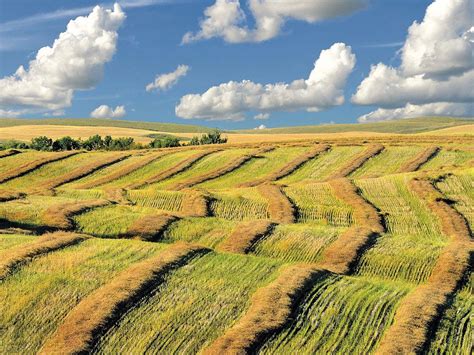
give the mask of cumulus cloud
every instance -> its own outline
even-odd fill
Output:
[[[254,128],[254,130],[263,130],[267,128],[265,125],[262,124]]]
[[[160,90],[167,90],[177,84],[181,77],[186,76],[190,68],[189,66],[185,65],[179,65],[175,71],[168,73],[157,75],[154,81],[146,86],[146,91],[149,92],[155,90],[159,91]]]
[[[294,19],[312,23],[340,16],[348,15],[366,6],[369,0],[347,0],[343,1],[321,0],[298,1],[290,0],[249,0],[249,8],[255,20],[255,28],[250,30],[246,24],[246,16],[240,5],[240,0],[217,0],[214,4],[206,9],[204,13],[205,18],[200,23],[200,30],[195,33],[189,32],[184,35],[182,42],[187,43],[199,40],[221,37],[227,42],[233,43],[248,42],[260,42],[276,37],[280,32],[287,19]]]
[[[401,51],[401,66],[396,68],[380,63],[372,67],[369,76],[362,81],[352,99],[354,103],[361,105],[377,105],[381,108],[359,118],[361,122],[428,115],[472,115],[474,96],[474,55],[474,46],[472,20],[470,19],[472,0],[436,0],[427,8],[425,16],[421,23],[414,22],[409,29],[407,38]]]
[[[256,115],[255,114],[254,119],[259,120],[265,120],[269,119],[270,115],[269,113],[261,113]]]
[[[80,16],[68,23],[66,31],[60,34],[51,47],[44,47],[39,50],[27,69],[21,65],[14,74],[0,79],[0,108],[15,107],[49,110],[53,111],[62,109],[71,105],[74,91],[91,89],[102,79],[104,64],[111,60],[116,50],[116,44],[118,36],[117,31],[126,17],[119,5],[115,4],[113,10],[106,9],[97,5],[87,17]]]
[[[115,109],[112,108],[107,105],[101,105],[91,112],[91,117],[96,118],[122,118],[126,115],[126,111],[124,106],[116,106]]]
[[[211,88],[201,95],[197,94],[192,94],[182,97],[175,110],[177,116],[186,119],[197,118],[213,120],[240,120],[245,118],[244,112],[254,110],[267,112],[280,110],[285,111],[291,111],[304,109],[312,112],[319,111],[343,104],[344,100],[343,92],[347,78],[353,69],[356,61],[355,56],[352,52],[351,47],[341,43],[335,43],[328,49],[321,51],[319,58],[315,61],[313,69],[307,79],[299,79],[288,84],[284,83],[268,84],[264,85],[247,80],[240,82],[231,81]]]

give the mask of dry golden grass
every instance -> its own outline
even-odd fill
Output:
[[[309,151],[286,164],[286,165],[266,176],[260,179],[252,181],[238,185],[238,187],[254,187],[263,183],[275,181],[284,177],[290,174],[300,167],[309,160],[314,158],[324,152],[328,151],[330,148],[330,146],[325,144],[321,145],[318,145]]]
[[[16,150],[13,149],[13,150],[0,151],[0,158],[2,158],[14,155],[21,153],[20,151]]]
[[[20,264],[26,263],[34,257],[78,243],[86,239],[86,236],[73,233],[61,232],[56,232],[43,235],[33,242],[24,244],[0,254],[0,281],[4,279],[7,275],[11,273],[14,268]]]
[[[75,227],[71,218],[76,215],[87,211],[91,209],[104,206],[110,203],[104,200],[88,200],[90,201],[73,202],[69,202],[52,206],[48,208],[43,212],[42,217],[43,223],[47,226],[65,230],[69,230]]]
[[[357,225],[351,227],[336,239],[329,247],[325,249],[320,267],[324,268],[332,272],[344,274],[349,272],[353,263],[357,261],[358,257],[372,237],[384,232],[384,228],[381,222],[381,218],[375,208],[360,196],[358,188],[348,179],[338,179],[329,181],[336,197],[350,205],[354,210],[353,215]]]
[[[84,183],[79,185],[75,188],[82,189],[87,189],[102,185],[114,180],[118,179],[131,173],[170,153],[165,152],[158,155],[146,155],[138,161],[126,165],[121,168],[106,175]]]
[[[145,295],[159,283],[163,275],[182,264],[197,254],[206,251],[203,247],[178,242],[156,256],[134,265],[123,271],[111,281],[98,289],[84,299],[69,313],[53,335],[49,338],[41,350],[40,354],[77,354],[90,352],[96,340],[112,323],[133,306],[135,302]]]
[[[474,250],[474,246],[466,220],[444,200],[442,195],[437,191],[429,181],[423,180],[413,180],[410,185],[411,189],[422,199],[426,202],[431,210],[438,218],[443,231],[451,240],[442,252],[426,284],[416,288],[406,297],[402,301],[395,314],[394,323],[384,335],[378,350],[378,354],[398,354],[417,353],[422,351],[427,342],[430,328],[438,317],[440,312],[459,286],[461,281],[468,269],[469,259]]]
[[[428,135],[437,136],[437,135],[441,136],[448,135],[446,136],[455,135],[460,135],[473,136],[474,134],[474,124],[470,124],[468,125],[464,125],[452,127],[445,128],[433,131],[420,133],[417,135]]]
[[[345,165],[343,166],[337,171],[328,179],[335,179],[345,177],[349,175],[363,165],[366,161],[379,154],[384,150],[384,146],[380,144],[373,144],[368,146],[366,150],[357,155]]]
[[[399,172],[403,173],[404,172],[412,172],[417,171],[420,167],[431,159],[440,151],[440,147],[429,147],[422,151],[410,161],[405,164],[400,168]]]
[[[281,272],[277,279],[267,286],[259,289],[255,293],[252,297],[251,304],[244,316],[221,336],[212,343],[208,348],[204,350],[204,354],[242,354],[253,353],[256,346],[269,335],[284,326],[298,301],[298,299],[311,282],[315,276],[322,272],[307,264],[297,264],[288,267]]]
[[[121,188],[108,187],[104,189],[104,191],[106,195],[106,199],[114,203],[125,205],[130,205],[132,204],[128,199],[126,196],[127,192],[125,189]]]
[[[194,176],[187,180],[173,185],[168,189],[173,190],[181,190],[185,188],[189,188],[201,183],[214,179],[231,172],[237,169],[246,163],[250,160],[268,151],[273,149],[273,147],[265,147],[249,153],[238,157],[223,166],[222,167],[197,176]]]
[[[40,192],[50,190],[58,187],[62,185],[73,181],[79,179],[96,171],[116,163],[122,160],[127,158],[130,154],[119,153],[103,158],[96,159],[87,165],[81,166],[67,173],[50,179],[35,188],[34,192]]]
[[[3,183],[13,179],[27,174],[47,164],[67,158],[73,155],[79,154],[76,152],[60,152],[62,153],[57,153],[53,155],[49,155],[46,157],[42,157],[32,161],[28,162],[13,169],[0,173],[0,183]]]
[[[186,190],[181,211],[181,215],[185,217],[204,217],[208,216],[209,212],[208,207],[208,196],[201,191],[195,190]]]
[[[180,162],[174,166],[166,170],[159,173],[143,182],[135,183],[126,187],[132,189],[137,189],[147,185],[159,182],[184,171],[192,167],[196,163],[205,157],[213,153],[220,151],[220,149],[211,149],[198,153]]]
[[[243,254],[247,253],[258,240],[270,232],[274,226],[274,224],[268,221],[262,220],[257,221],[243,222],[238,224],[230,236],[223,241],[218,247],[219,250],[224,252],[237,253]]]
[[[162,234],[171,223],[177,220],[177,217],[175,216],[164,214],[156,214],[152,215],[147,215],[135,221],[130,227],[127,232],[127,235],[133,238],[136,238],[147,241],[156,241]]]
[[[149,143],[152,139],[146,136],[151,134],[155,134],[158,132],[139,129],[99,126],[80,126],[46,125],[26,125],[24,126],[0,127],[0,140],[5,140],[12,139],[24,141],[30,141],[32,138],[40,136],[47,136],[53,139],[60,138],[66,136],[70,136],[77,139],[80,138],[84,139],[97,134],[104,136],[109,135],[115,138],[122,137],[132,137],[136,142],[145,143]]]
[[[272,184],[263,184],[258,186],[258,190],[261,195],[269,202],[268,211],[272,220],[278,223],[295,223],[295,212],[294,207],[288,198],[283,191],[281,186],[279,186]]]

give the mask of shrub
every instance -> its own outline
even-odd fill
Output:
[[[81,145],[79,141],[75,140],[69,136],[65,136],[54,141],[52,145],[52,149],[53,151],[76,150],[80,149]]]
[[[175,147],[179,147],[180,145],[179,139],[176,137],[166,136],[168,137],[160,138],[156,138],[151,142],[150,143],[150,147],[153,148],[160,148]]]
[[[41,137],[36,137],[32,139],[31,144],[31,148],[40,151],[51,151],[53,146],[53,142],[52,139],[45,136],[39,136]]]
[[[227,138],[222,138],[222,134],[220,130],[216,129],[211,132],[203,135],[202,134],[201,138],[196,137],[193,137],[189,143],[189,145],[198,145],[217,144],[222,144],[227,143]]]

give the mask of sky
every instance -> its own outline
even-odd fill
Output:
[[[232,129],[337,123],[370,122],[427,115],[474,116],[474,31],[473,22],[474,0],[230,0],[131,0],[114,2],[31,0],[0,0],[0,117],[46,118],[51,117],[84,118],[104,118],[197,124]]]

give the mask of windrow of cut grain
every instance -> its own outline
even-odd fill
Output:
[[[95,160],[88,164],[79,167],[67,173],[50,179],[45,181],[41,185],[36,187],[34,192],[38,192],[50,190],[88,175],[96,171],[121,161],[127,158],[131,155],[129,154],[119,153],[108,156],[104,158],[99,158]]]
[[[56,232],[43,235],[33,242],[24,244],[0,254],[0,282],[11,273],[14,268],[20,264],[26,263],[33,258],[59,249],[76,244],[87,238],[86,236],[73,233],[63,232]]]
[[[426,163],[435,156],[436,156],[441,149],[440,147],[434,146],[433,147],[429,147],[422,151],[413,158],[413,159],[409,161],[400,168],[399,172],[403,173],[406,172],[412,172],[417,171],[420,167]]]
[[[17,150],[13,149],[12,150],[0,151],[0,158],[2,158],[15,155],[18,154],[22,153],[21,152]]]
[[[208,216],[209,212],[208,203],[209,198],[208,195],[201,191],[197,190],[185,190],[182,205],[181,211],[181,215],[188,217],[204,217]]]
[[[207,252],[203,247],[182,243],[176,243],[156,256],[134,265],[125,270],[108,283],[98,289],[84,299],[69,313],[53,335],[49,338],[41,350],[41,354],[61,353],[66,354],[90,352],[97,338],[106,331],[112,323],[118,319],[142,297],[147,295],[150,291],[158,285],[165,274],[185,263],[197,254]]]
[[[268,211],[272,220],[278,223],[294,223],[296,218],[295,217],[295,209],[293,205],[283,191],[281,186],[279,186],[272,184],[263,184],[258,186],[258,190],[261,195],[268,201]]]
[[[344,274],[349,272],[366,246],[371,243],[375,237],[384,232],[384,227],[380,216],[376,208],[365,200],[361,195],[357,187],[348,179],[337,179],[329,182],[336,196],[354,209],[353,215],[356,224],[344,232],[333,243],[328,246],[323,253],[323,260],[320,266],[334,272]]]
[[[328,180],[346,177],[355,171],[365,163],[365,162],[379,154],[385,149],[383,145],[379,144],[372,144],[367,147],[364,151],[357,155],[329,177]]]
[[[18,192],[6,189],[0,189],[0,202],[4,202],[13,200],[25,197],[25,194],[23,193]]]
[[[191,168],[195,164],[207,156],[213,153],[220,151],[219,149],[209,149],[198,153],[182,161],[168,169],[161,172],[153,176],[145,181],[134,183],[127,186],[128,189],[138,189],[148,185],[162,181]]]
[[[121,167],[121,168],[111,172],[108,174],[78,185],[74,188],[81,189],[88,189],[102,185],[110,182],[120,178],[129,174],[147,165],[161,158],[168,153],[162,153],[160,154],[153,154],[145,155],[139,160]]]
[[[60,153],[57,153],[36,159],[25,163],[12,169],[0,173],[0,183],[3,183],[18,177],[20,177],[29,173],[49,163],[55,162],[69,157],[78,154],[78,152],[64,152]]]
[[[275,224],[269,221],[263,220],[257,220],[259,221],[242,222],[238,224],[230,236],[223,241],[218,247],[219,250],[224,252],[239,253],[244,254],[248,252],[257,241],[269,233],[274,228]]]
[[[154,214],[152,215],[147,215],[135,221],[128,229],[127,234],[129,237],[136,238],[147,241],[156,241],[163,233],[170,224],[178,219],[177,217],[172,215],[166,214]]]
[[[318,270],[309,264],[297,264],[288,267],[281,271],[277,279],[268,285],[256,291],[251,300],[251,305],[243,317],[238,321],[220,337],[215,340],[208,348],[204,350],[204,354],[243,354],[251,352],[266,338],[272,333],[284,326],[302,294],[311,284],[314,279],[321,276],[326,272]]]
[[[269,182],[275,181],[285,177],[289,175],[299,168],[308,161],[315,158],[321,154],[329,150],[331,146],[324,144],[318,144],[312,149],[296,158],[277,170],[262,178],[257,180],[251,181],[238,185],[238,187],[254,187],[264,183]]]
[[[72,218],[77,215],[88,211],[94,208],[106,206],[110,203],[105,200],[86,200],[88,201],[72,202],[68,202],[54,205],[48,208],[43,212],[42,217],[42,221],[46,226],[55,228],[63,230],[70,230],[74,228],[74,224]]]
[[[449,237],[449,243],[443,250],[427,282],[416,288],[403,299],[395,314],[394,323],[384,335],[378,350],[378,354],[418,353],[428,346],[431,330],[435,328],[436,323],[449,300],[455,293],[468,269],[469,260],[474,250],[474,245],[469,227],[464,217],[452,208],[430,181],[414,179],[410,185],[411,189],[425,202],[438,219],[444,234]]]
[[[263,148],[238,157],[229,162],[220,168],[216,169],[200,175],[191,177],[187,180],[177,183],[169,187],[169,190],[181,190],[185,188],[189,188],[204,182],[215,179],[219,177],[229,173],[239,168],[246,163],[257,156],[261,154],[266,152],[268,148]]]

